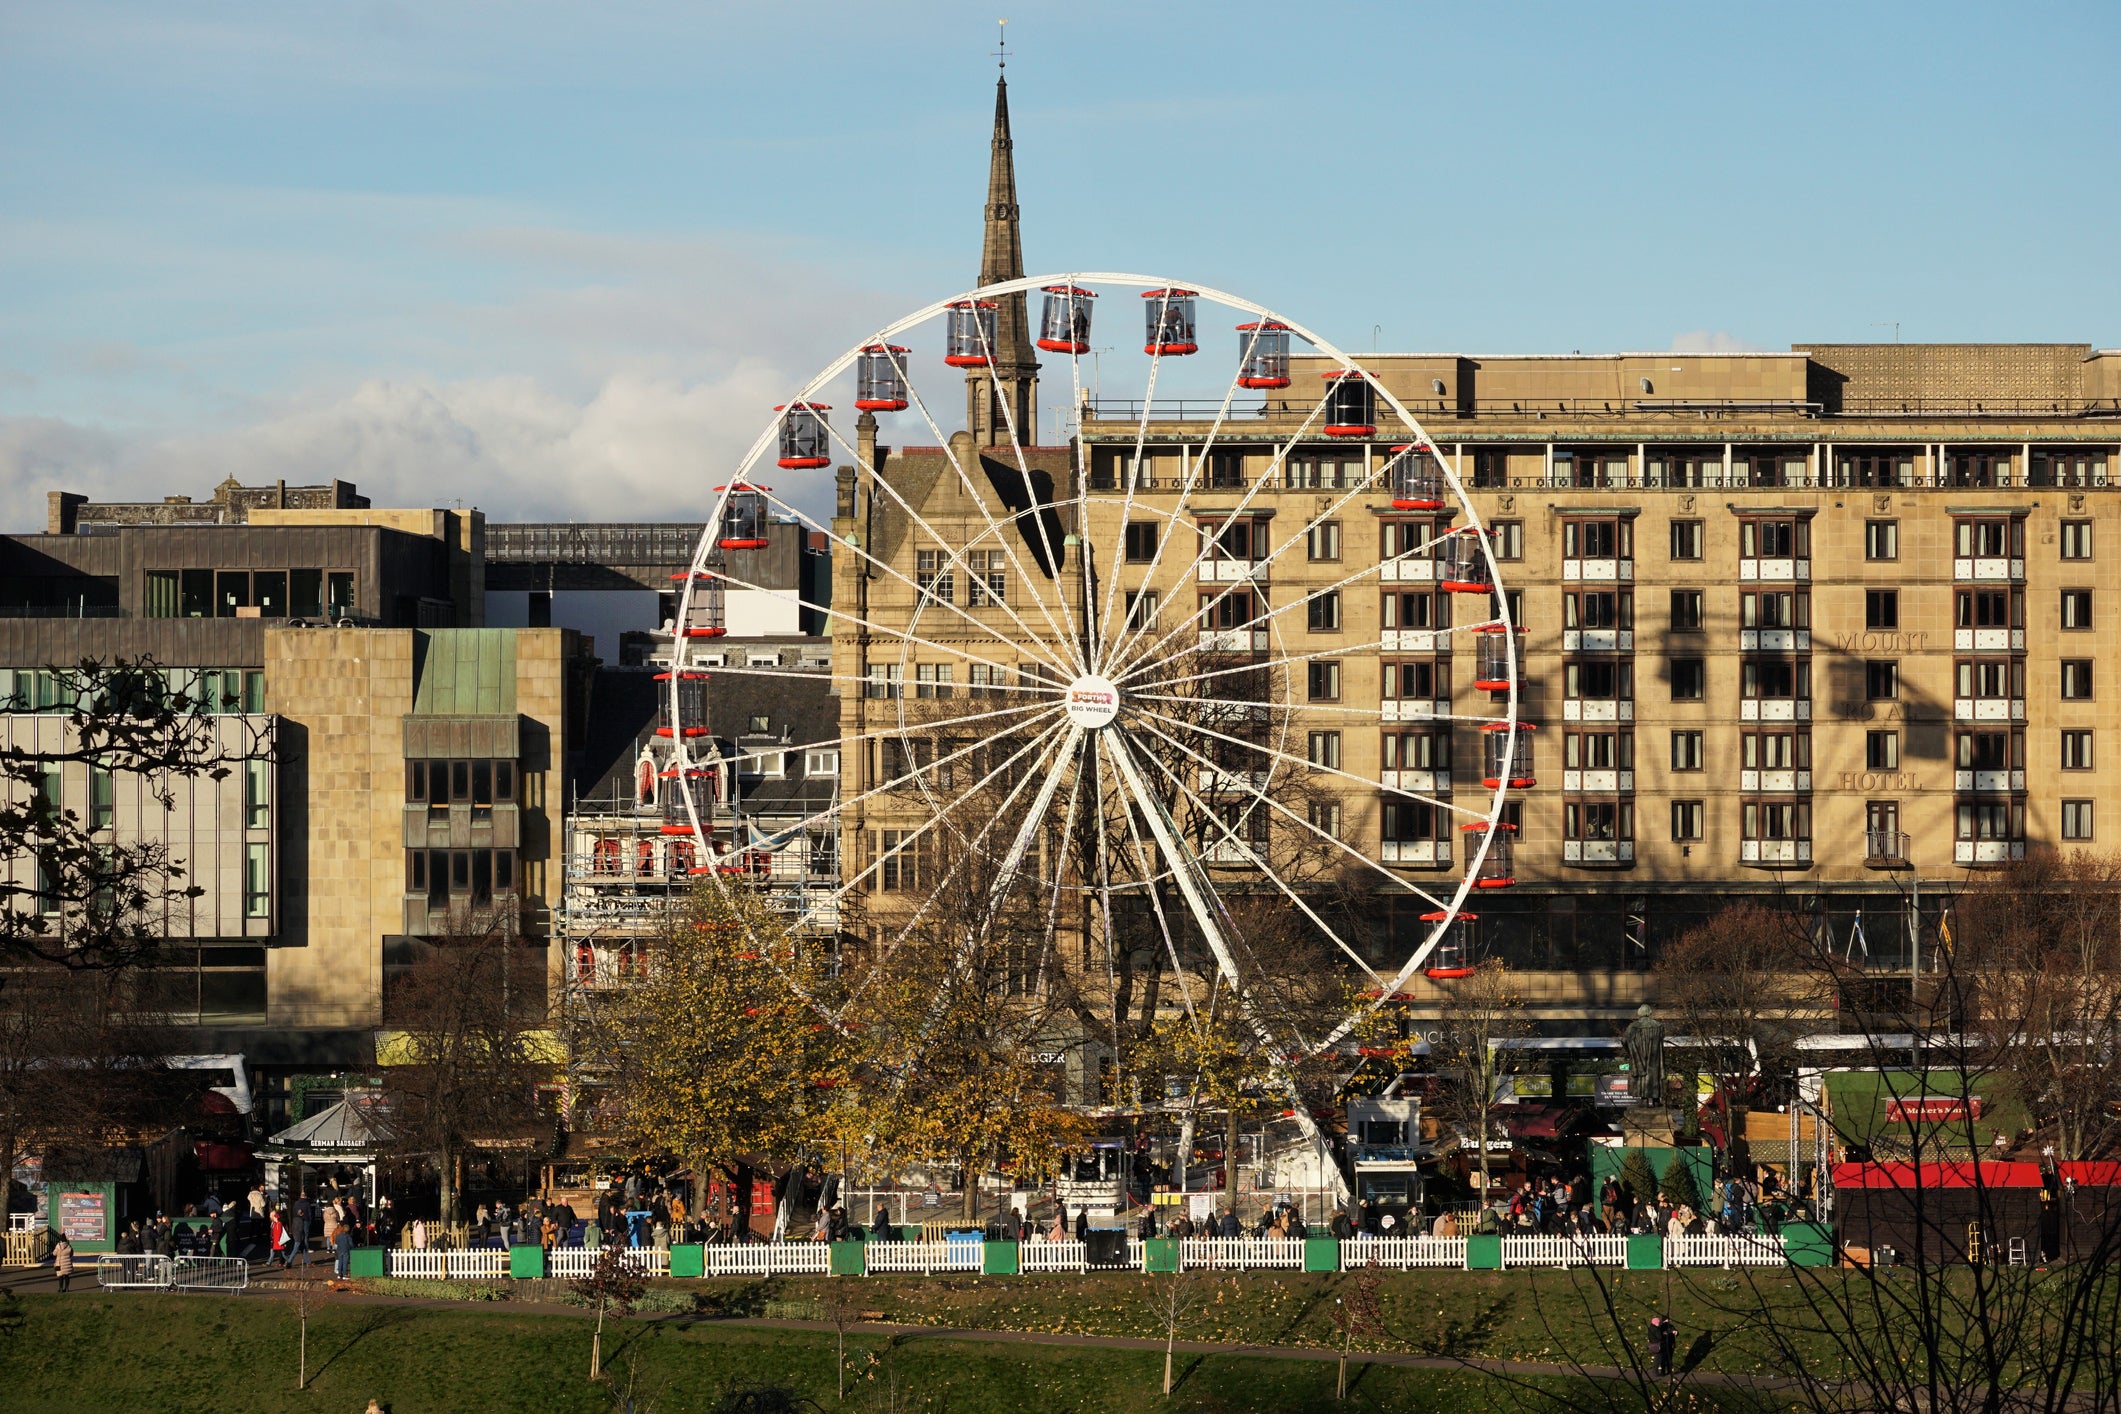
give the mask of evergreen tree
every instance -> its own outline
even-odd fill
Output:
[[[1698,1212],[1701,1207],[1701,1198],[1684,1150],[1673,1153],[1658,1185],[1660,1196],[1668,1206],[1676,1207],[1684,1205]]]
[[[1656,1197],[1658,1190],[1657,1179],[1646,1152],[1640,1149],[1630,1149],[1626,1154],[1619,1174],[1621,1185],[1637,1205],[1646,1204]]]

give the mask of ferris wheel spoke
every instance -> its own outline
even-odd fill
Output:
[[[1158,336],[1149,348],[1150,364],[1132,452],[1127,467],[1127,482],[1120,520],[1122,528],[1131,515],[1141,474],[1141,461],[1146,442],[1155,389],[1164,354],[1163,321],[1171,303],[1168,286],[1159,307]],[[1100,635],[1104,620],[1093,604],[1085,603],[1083,610],[1085,630],[1092,662],[1103,663],[1108,661]],[[1116,579],[1118,571],[1116,564],[1106,571],[1109,577]]]
[[[982,843],[1004,822],[1017,799],[1033,780],[1043,779],[1044,768],[1057,758],[1049,753],[1040,760],[1040,770],[1025,773],[1011,787],[998,808],[993,810],[964,850],[958,852],[950,867],[932,888],[888,944],[879,950],[867,975],[851,992],[846,1004],[851,1007],[897,950],[946,895],[948,889],[980,854]],[[1049,738],[1054,734],[1050,730],[1044,736]]]
[[[941,429],[900,358],[894,353],[889,356],[904,380],[909,399],[940,445],[943,455],[955,473],[962,489],[976,506],[990,534],[994,535],[1020,583],[1024,584],[1051,632],[1055,658],[1063,656],[1059,650],[1064,647],[1080,672],[1083,659],[1065,626],[1065,593],[1059,582],[1060,567],[1054,563],[1055,589],[1061,596],[1061,617],[1057,620],[1044,595],[1040,592],[1035,577],[1029,573],[1006,531],[987,508],[987,502]],[[870,482],[887,486],[894,498],[904,504],[895,487],[889,487],[889,480],[870,468]],[[1034,504],[1030,511],[1036,518],[1037,508]],[[1027,482],[1026,495],[1031,493]]]
[[[1061,831],[1057,844],[1049,897],[1045,915],[1041,951],[1036,977],[1036,987],[1043,994],[1046,983],[1046,968],[1056,948],[1058,932],[1058,912],[1077,824],[1077,812],[1081,798],[1083,781],[1082,753],[1079,749],[1075,757],[1068,804],[1062,818]]]
[[[1382,785],[1338,768],[1323,766],[1277,748],[1249,741],[1149,709],[1143,709],[1142,715],[1160,720],[1181,730],[1215,738],[1315,775],[1348,780],[1372,790],[1385,790]],[[1393,790],[1393,794],[1419,799],[1451,812],[1485,820],[1488,815],[1443,800],[1417,795],[1409,791]],[[1216,767],[1219,772],[1229,768]]]
[[[1016,616],[1005,599],[999,605],[1023,634],[1023,639],[1012,638],[957,604],[954,599],[939,599],[897,567],[866,552],[861,546],[823,527],[812,527],[832,544],[845,550],[914,592],[916,604],[923,608],[934,603],[948,609],[958,618],[1013,649],[1022,648],[1028,640],[1035,654],[1059,670],[1060,662],[1039,652],[1044,646],[1033,631]],[[770,505],[783,508],[802,524],[810,524],[798,508],[762,487],[754,487]],[[961,565],[968,576],[971,572],[969,565],[963,565],[962,556],[967,546],[949,549],[953,571]],[[798,596],[796,603],[829,615],[834,612],[831,606],[809,603]],[[915,517],[917,523],[934,536],[926,522]],[[835,440],[841,440],[837,433],[831,433]]]
[[[776,669],[743,667],[731,665],[696,665],[685,669],[711,675],[747,676],[782,679],[797,682],[832,682],[866,686],[872,683],[872,679],[856,675],[827,673],[802,669]],[[979,685],[982,692],[997,694],[1037,694],[1050,697],[1059,694],[1064,689],[1046,685],[1031,686],[998,683]],[[1052,706],[1050,702],[1038,705]]]
[[[1058,578],[1061,562],[1035,492],[1035,485],[1011,400],[1000,395],[999,384],[993,385],[994,400],[1010,439],[1010,448],[1016,464],[1029,514],[1038,532],[1044,563],[1055,567],[1056,589],[1065,620],[1067,596],[1065,589]],[[994,350],[989,342],[985,322],[975,321],[981,346],[988,358],[990,371],[995,365]],[[1078,671],[1086,671],[1089,660],[1085,652],[1079,651],[1074,655]],[[1037,430],[1035,426],[1031,429],[1031,442],[1036,446]],[[1028,324],[1028,299],[1025,319]]]
[[[1138,876],[1149,899],[1189,1024],[1197,1036],[1202,1034],[1201,1026],[1172,929],[1162,901],[1162,893],[1158,885],[1165,872],[1156,868],[1142,838],[1135,811],[1128,807],[1124,791],[1117,791],[1122,816],[1126,821]]]
[[[952,811],[972,800],[975,795],[1009,770],[1018,760],[1036,750],[1041,751],[1055,734],[1073,727],[1064,719],[1040,732],[956,798],[952,805],[930,815],[918,825],[907,831],[898,844],[881,852],[874,861],[846,881],[826,901],[835,906],[881,868],[884,862],[898,856],[944,822]],[[923,773],[945,764],[943,759],[881,787],[875,788],[856,799],[865,799],[913,780]],[[976,743],[952,755],[951,759],[981,749],[986,743]],[[826,813],[842,815],[855,800]],[[1014,790],[1007,799],[1013,801]]]
[[[1240,518],[1248,512],[1257,496],[1280,476],[1290,453],[1325,411],[1329,400],[1321,397],[1289,439],[1271,459],[1267,469],[1258,480],[1249,485],[1234,508],[1213,512],[1226,521]],[[1198,533],[1198,548],[1176,581],[1181,584],[1192,583],[1201,564],[1206,562],[1217,537]],[[1194,473],[1182,482],[1179,498],[1171,514],[1173,527],[1182,526],[1187,505],[1200,486],[1201,477]],[[1151,630],[1140,624],[1124,634],[1106,660],[1116,666],[1134,643]],[[1224,586],[1199,612],[1206,614],[1238,590],[1249,587],[1249,580]],[[1151,648],[1150,652],[1181,630],[1175,629]],[[1198,472],[1199,467],[1189,467],[1189,471]],[[1299,536],[1310,530],[1308,524]]]
[[[1255,792],[1264,803],[1278,815],[1291,821],[1342,853],[1366,870],[1442,910],[1448,905],[1420,885],[1393,873],[1381,863],[1353,847],[1348,842],[1264,793]],[[1142,723],[1141,727],[1164,741],[1179,753],[1205,768],[1219,770],[1212,761],[1150,724]]]
[[[1252,347],[1256,345],[1259,334],[1255,331],[1225,390],[1198,457],[1182,457],[1181,492],[1174,518],[1183,512],[1186,497],[1209,462],[1210,455],[1240,388]],[[1117,557],[1106,573],[1107,587],[1093,640],[1100,646],[1101,671],[1106,671],[1118,661],[1111,653],[1103,651],[1122,577],[1123,558]],[[1156,365],[1154,361],[1143,405],[1121,518],[1122,527],[1131,518],[1154,389]],[[1143,587],[1152,582],[1168,538],[1161,535],[1140,580]],[[1159,328],[1169,305],[1168,294],[1160,311]],[[1153,360],[1161,361],[1162,342],[1159,338]],[[1119,641],[1124,641],[1127,625],[1120,625]]]
[[[991,600],[1023,636],[1022,643],[1009,637],[956,603],[954,594],[947,600],[937,598],[898,568],[869,553],[863,547],[826,529],[823,534],[861,559],[914,591],[917,607],[940,604],[965,621],[1015,648],[1030,644],[1033,654],[1064,673],[1062,656],[1054,652],[1016,612],[1010,593]],[[915,509],[888,477],[872,472],[869,477],[872,497],[880,486],[915,526],[948,555],[953,577],[961,570],[970,589],[974,572],[964,556],[973,546],[954,544]],[[1008,544],[1006,535],[981,505],[982,515],[1003,551],[1009,552],[1019,581],[1036,590]],[[827,434],[844,449],[857,466],[861,466],[861,452],[827,423]],[[801,518],[803,514],[792,505],[759,488],[769,500]],[[909,377],[906,384],[909,391],[913,388]]]
[[[1344,940],[1282,877],[1280,873],[1243,838],[1218,811],[1205,801],[1156,753],[1143,753],[1206,821],[1212,823],[1229,844],[1341,950],[1375,981],[1382,982],[1382,978],[1361,954]],[[1256,790],[1252,793],[1261,801],[1268,799]]]
[[[1099,912],[1104,939],[1103,951],[1110,1004],[1108,1013],[1115,1056],[1115,1081],[1122,1079],[1117,1071],[1117,1058],[1121,1052],[1120,1037],[1121,1018],[1118,1011],[1119,990],[1116,972],[1116,942],[1112,913],[1111,860],[1106,813],[1100,806],[1096,813],[1096,845]],[[1092,747],[1100,802],[1105,796],[1104,733]]]

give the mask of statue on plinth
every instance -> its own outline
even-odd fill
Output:
[[[1665,1086],[1664,1051],[1665,1026],[1654,1016],[1652,1008],[1646,1003],[1639,1007],[1635,1018],[1626,1029],[1623,1038],[1624,1049],[1629,1063],[1629,1095],[1637,1105],[1655,1105],[1663,1103]]]

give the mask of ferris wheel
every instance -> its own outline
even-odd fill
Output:
[[[1382,1007],[1420,974],[1447,984],[1478,961],[1477,894],[1514,883],[1510,795],[1534,783],[1531,724],[1518,720],[1519,644],[1489,536],[1453,465],[1385,380],[1295,321],[1234,295],[1134,274],[1080,273],[1011,280],[934,303],[874,332],[829,364],[782,405],[724,481],[680,592],[664,709],[666,819],[701,842],[698,871],[733,887],[743,879],[741,803],[728,800],[729,747],[708,730],[711,676],[818,678],[816,670],[699,662],[700,649],[725,632],[733,594],[799,599],[746,576],[742,552],[769,545],[779,525],[822,538],[860,596],[813,607],[831,614],[840,736],[810,749],[836,752],[850,783],[782,835],[877,843],[839,845],[838,880],[786,911],[793,931],[819,931],[888,887],[895,909],[868,944],[878,956],[970,876],[989,894],[1093,902],[1109,928],[1115,896],[1146,898],[1173,963],[1184,931],[1240,999],[1249,991],[1231,895],[1274,900],[1332,944]],[[1321,914],[1305,881],[1331,871],[1410,904],[1423,925],[1404,955],[1382,957]],[[1065,389],[1065,445],[1044,445],[1004,378],[1021,376],[1032,339],[1049,408]],[[1341,1044],[1360,1018],[1274,1043],[1310,1053]],[[828,469],[855,465],[858,511]],[[967,436],[955,408],[990,418],[985,439]],[[1339,741],[1382,741],[1375,769]],[[1312,608],[1331,599],[1333,629],[1347,629],[1323,638]],[[1141,341],[1103,328],[1141,318]],[[1340,687],[1375,671],[1376,693]]]

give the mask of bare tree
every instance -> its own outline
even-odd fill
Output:
[[[1507,1043],[1529,1034],[1530,1026],[1525,1003],[1506,965],[1499,958],[1481,962],[1473,975],[1451,983],[1441,1013],[1438,1042],[1431,1052],[1442,1078],[1438,1093],[1440,1116],[1476,1145],[1481,1199],[1485,1203],[1490,1179],[1489,1140],[1506,1112],[1498,1092],[1503,1081],[1518,1068],[1518,1053]]]
[[[536,1121],[535,1088],[552,1070],[537,1038],[545,1020],[542,950],[527,949],[499,935],[444,939],[385,990],[385,1022],[403,1033],[399,1051],[383,1069],[390,1151],[402,1161],[431,1167],[438,1179],[440,1219],[447,1226],[459,1222],[461,1161],[479,1141],[528,1137]]]
[[[1154,1319],[1166,1337],[1161,1391],[1167,1397],[1173,1392],[1175,1344],[1179,1334],[1203,1295],[1203,1285],[1199,1276],[1185,1271],[1181,1265],[1176,1265],[1169,1273],[1149,1279],[1144,1299]]]
[[[1342,1281],[1331,1313],[1339,1339],[1336,1386],[1336,1401],[1345,1400],[1347,1392],[1347,1370],[1350,1353],[1357,1341],[1380,1340],[1386,1333],[1379,1296],[1380,1277],[1372,1262],[1347,1275]]]
[[[1655,985],[1660,1002],[1683,1033],[1691,1038],[1725,1094],[1740,1100],[1755,1073],[1787,1075],[1793,1037],[1831,1013],[1833,971],[1789,913],[1747,900],[1730,905],[1667,945],[1656,964]]]
[[[627,1259],[626,1250],[615,1244],[608,1243],[599,1249],[597,1260],[587,1275],[570,1283],[572,1293],[596,1310],[596,1322],[593,1333],[589,1378],[594,1381],[602,1377],[601,1340],[607,1312],[627,1315],[647,1290],[646,1278]]]

